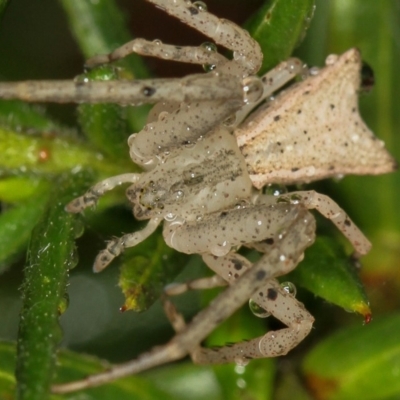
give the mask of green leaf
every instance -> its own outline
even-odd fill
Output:
[[[121,158],[121,154],[127,154],[128,150],[127,139],[130,133],[130,129],[126,120],[127,108],[114,104],[81,104],[78,108],[80,126],[88,139],[102,152],[115,159]],[[102,66],[91,71],[79,77],[78,79],[91,81],[100,80],[114,80],[119,78],[125,72],[120,69],[116,69],[110,66]]]
[[[13,203],[25,200],[29,198],[34,195],[43,181],[39,179],[23,177],[17,177],[16,176],[5,178],[0,180],[0,201],[7,203]]]
[[[371,313],[369,303],[355,267],[345,253],[341,245],[334,239],[319,236],[310,248],[306,250],[304,259],[295,270],[283,278],[294,281],[297,284],[307,289],[318,296],[349,311],[358,312],[368,319]]]
[[[21,133],[37,134],[38,133],[50,136],[61,133],[70,133],[70,130],[55,122],[47,115],[43,107],[35,105],[31,105],[17,100],[9,100],[5,101],[3,99],[0,103],[0,126],[7,129]]]
[[[74,197],[76,190],[82,191],[87,186],[89,178],[83,175],[76,175],[70,178],[61,177],[55,182],[52,188],[51,199],[47,204],[47,208],[41,220],[32,233],[28,256],[28,263],[24,271],[24,282],[22,287],[23,301],[18,338],[17,363],[16,372],[18,381],[17,392],[20,400],[45,400],[48,396],[48,392],[54,371],[55,359],[55,349],[61,338],[61,333],[58,323],[58,316],[64,307],[68,271],[75,266],[77,261],[75,251],[74,239],[82,230],[75,217],[64,210],[65,204]]]
[[[123,13],[117,6],[114,0],[83,1],[79,0],[60,0],[69,20],[69,24],[77,42],[86,58],[101,54],[106,54],[112,51],[119,46],[124,44],[132,39],[126,24],[126,19]],[[133,54],[130,58],[125,60],[121,63],[132,72],[136,78],[144,78],[149,76],[142,60],[139,56]]]
[[[38,221],[46,206],[49,198],[50,186],[47,182],[40,182],[37,186],[34,194],[27,200],[20,203],[16,206],[7,210],[0,214],[0,272],[3,272],[9,266],[11,261],[27,246],[32,230]],[[3,182],[4,181],[0,181],[0,188]]]
[[[0,128],[0,152],[2,155],[0,162],[0,172],[19,175],[24,174],[55,174],[72,170],[73,169],[78,170],[84,168],[94,170],[101,174],[106,176],[115,175],[127,169],[128,164],[131,170],[132,166],[127,153],[125,159],[119,162],[107,160],[102,155],[79,142],[56,137],[45,137],[27,136],[8,130]]]
[[[68,17],[70,27],[84,56],[87,58],[97,55],[110,53],[119,46],[126,43],[132,39],[131,35],[128,30],[125,17],[121,10],[116,5],[114,0],[83,1],[79,0],[60,0]],[[130,55],[117,63],[132,74],[132,78],[141,79],[149,77],[150,75],[141,57],[135,54]],[[144,125],[149,108],[147,105],[140,107],[129,107],[126,113],[128,116],[130,126],[133,131],[139,131]],[[101,110],[101,105],[96,108]]]
[[[308,386],[313,392],[316,398],[323,400],[352,400],[356,399],[371,400],[394,400],[400,398],[400,345],[398,334],[400,327],[400,316],[398,313],[377,319],[367,326],[360,325],[341,330],[318,345],[306,356],[302,367]]]
[[[108,400],[112,399],[125,400],[152,400],[161,399],[170,400],[175,399],[168,392],[158,389],[152,380],[136,376],[132,376],[98,388],[93,388],[76,393],[61,395],[50,395],[51,400],[61,399],[68,400],[75,400],[81,398],[87,400]],[[68,382],[77,379],[81,379],[88,375],[98,372],[104,371],[107,363],[94,357],[79,354],[64,350],[59,353],[56,372],[57,378],[57,383]],[[8,342],[0,342],[0,399],[14,399],[15,381],[14,373],[15,365],[15,344]]]
[[[159,298],[163,288],[166,284],[171,283],[186,264],[187,256],[174,250],[167,246],[161,234],[154,234],[138,245],[134,248],[126,251],[123,257],[123,262],[119,279],[119,284],[125,296],[125,304],[123,308],[127,310],[133,310],[137,312],[145,311],[150,306]]]
[[[170,394],[176,400],[208,400],[210,399],[217,400],[228,399],[222,396],[221,389],[212,367],[208,366],[195,365],[188,361],[187,362],[175,364],[170,366],[150,371],[144,374],[146,377],[151,379],[156,387]]]
[[[0,17],[2,17],[5,10],[10,2],[10,0],[0,0]]]
[[[262,74],[271,69],[279,63],[290,57],[295,47],[301,42],[304,37],[313,15],[315,7],[315,0],[274,0],[272,1],[266,1],[261,9],[245,24],[245,28],[248,29],[251,35],[260,45],[264,54],[264,58],[260,73]]]

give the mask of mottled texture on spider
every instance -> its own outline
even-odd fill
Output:
[[[189,289],[232,284],[237,298],[246,301],[248,294],[236,284],[239,277],[252,265],[234,250],[245,245],[261,251],[268,270],[261,269],[256,276],[251,300],[286,324],[288,328],[251,341],[215,350],[197,349],[190,352],[195,362],[224,362],[285,354],[302,340],[310,331],[313,319],[295,299],[281,288],[273,278],[294,269],[305,250],[314,240],[314,218],[306,209],[315,208],[332,221],[352,243],[358,255],[368,253],[370,243],[342,209],[327,196],[311,191],[296,192],[277,196],[264,195],[254,189],[270,182],[307,181],[344,173],[370,173],[375,165],[385,165],[380,171],[392,168],[392,160],[380,143],[370,159],[361,151],[363,162],[355,160],[351,166],[341,170],[348,156],[334,147],[330,153],[322,146],[327,139],[321,139],[321,130],[328,135],[335,129],[332,141],[343,146],[344,137],[336,123],[337,113],[351,113],[358,134],[367,135],[369,150],[376,139],[352,108],[356,107],[360,58],[357,50],[351,50],[341,57],[330,57],[325,68],[317,74],[315,67],[310,73],[298,59],[291,59],[279,65],[260,79],[254,76],[261,64],[262,55],[258,45],[246,32],[229,21],[219,19],[203,9],[184,1],[151,1],[188,24],[204,33],[217,43],[233,51],[233,59],[227,59],[209,45],[197,47],[177,47],[138,39],[118,49],[109,56],[99,56],[88,61],[90,65],[122,57],[131,52],[184,62],[212,65],[211,71],[202,80],[211,86],[226,78],[236,82],[242,93],[240,97],[205,99],[199,90],[183,103],[167,99],[155,105],[143,130],[128,139],[131,159],[143,167],[146,172],[113,177],[101,182],[89,190],[87,194],[69,204],[66,210],[77,213],[96,202],[103,193],[122,183],[132,183],[127,192],[136,219],[150,221],[144,229],[111,241],[96,259],[94,270],[99,272],[127,247],[131,247],[146,239],[162,223],[165,242],[180,252],[201,254],[207,265],[217,273],[216,277],[189,284],[172,285],[165,289],[168,295],[177,295]],[[251,114],[251,110],[296,75],[303,75],[303,80]],[[166,312],[178,333],[185,325],[181,317],[170,304]],[[269,175],[257,170],[261,151],[265,159],[275,158]],[[221,317],[216,309],[209,321],[220,321]],[[150,87],[152,96],[162,88],[162,84]],[[333,93],[328,101],[322,96],[321,89]],[[265,148],[253,148],[261,140]],[[318,173],[311,174],[311,162]],[[335,171],[322,166],[333,164]],[[268,130],[262,124],[278,128]],[[308,136],[303,132],[307,121]],[[300,151],[289,151],[297,146]],[[276,260],[270,260],[275,251]]]

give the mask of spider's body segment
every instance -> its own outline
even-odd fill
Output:
[[[113,87],[111,101],[123,103],[156,102],[142,131],[131,136],[128,141],[131,159],[144,169],[144,173],[129,173],[103,180],[66,206],[67,211],[77,213],[95,204],[100,196],[120,184],[130,184],[127,195],[132,204],[135,218],[149,221],[144,229],[111,241],[95,260],[94,271],[100,271],[125,249],[143,241],[162,223],[165,242],[180,252],[201,254],[206,264],[217,274],[213,277],[165,288],[167,295],[179,294],[190,288],[207,288],[226,285],[230,286],[188,325],[168,300],[164,301],[166,312],[177,334],[171,342],[131,362],[80,382],[55,387],[54,391],[59,393],[95,385],[189,355],[198,363],[244,362],[248,359],[284,355],[302,341],[311,329],[314,319],[295,298],[281,287],[275,278],[292,270],[301,261],[304,251],[315,240],[315,219],[308,210],[314,208],[331,220],[350,241],[358,255],[367,254],[371,244],[344,211],[327,196],[311,191],[301,191],[275,196],[262,194],[255,189],[271,183],[299,183],[349,173],[371,174],[388,172],[394,169],[394,161],[359,117],[357,101],[361,63],[358,51],[353,48],[341,56],[328,58],[326,67],[317,74],[310,73],[298,59],[288,59],[259,79],[256,75],[263,59],[260,47],[246,31],[229,21],[220,19],[206,11],[201,3],[182,0],[147,0],[204,34],[216,43],[232,51],[233,58],[229,59],[218,53],[208,44],[198,47],[178,47],[136,38],[107,56],[96,56],[86,63],[91,66],[119,59],[133,52],[144,55],[211,66],[211,72],[170,80],[166,79],[130,82],[116,82],[93,82],[78,88],[76,82],[0,84],[0,98],[18,97],[30,101],[104,101],[109,87]],[[199,344],[216,326],[250,298],[288,327],[251,340],[215,350],[202,349]],[[262,106],[252,115],[252,110],[295,76],[307,74],[306,78]],[[262,253],[261,259],[253,265],[235,251],[240,246],[253,247]]]

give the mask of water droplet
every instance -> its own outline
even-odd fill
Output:
[[[269,184],[265,189],[265,194],[269,195],[278,196],[279,196],[288,192],[286,186],[277,184]]]
[[[315,66],[313,67],[311,67],[308,71],[310,76],[315,76],[319,74],[320,70],[320,68]]]
[[[78,217],[79,218],[74,218],[73,224],[72,227],[73,235],[75,239],[81,237],[84,232],[84,225],[82,219]]]
[[[366,314],[364,318],[364,322],[365,324],[369,324],[372,320],[372,316],[369,312],[368,314]]]
[[[61,299],[57,307],[58,314],[59,316],[63,314],[67,309],[69,305],[69,296],[66,292]]]
[[[326,67],[327,66],[329,66],[335,64],[339,57],[335,54],[331,54],[330,56],[329,54],[325,60]]]
[[[170,222],[174,221],[177,217],[177,215],[172,213],[167,213],[164,217],[165,220],[169,222]]]
[[[162,43],[162,41],[158,39],[154,39],[156,40],[153,40],[153,43],[157,45],[161,45]]]
[[[80,83],[80,84],[84,83],[88,83],[89,82],[89,78],[87,76],[83,75],[80,75],[74,78],[74,80],[75,83]]]
[[[266,318],[270,316],[271,314],[263,308],[256,303],[253,299],[250,299],[249,302],[249,307],[251,312],[257,317],[262,318]]]
[[[217,52],[217,47],[214,43],[210,42],[205,42],[201,44],[200,47],[210,52]]]
[[[210,42],[205,42],[201,44],[200,47],[209,52],[217,52],[217,47],[214,43]],[[215,64],[203,64],[203,66],[202,66],[205,72],[209,72],[215,70],[216,66]]]
[[[205,3],[202,1],[195,1],[192,3],[194,7],[195,7],[200,11],[207,11],[207,7],[206,3]]]
[[[301,195],[297,194],[292,194],[290,197],[291,204],[298,204],[300,203],[302,199]]]
[[[243,356],[237,356],[236,358],[235,356],[234,362],[235,362],[237,366],[241,366],[242,367],[248,365],[249,361],[249,359]]]
[[[234,114],[232,115],[223,121],[223,125],[227,127],[231,127],[235,125],[237,119],[236,114]]]
[[[304,64],[297,58],[291,58],[287,60],[286,64],[289,71],[295,74],[300,74],[304,68]]]
[[[229,242],[227,241],[225,241],[220,244],[216,244],[212,246],[211,245],[210,251],[212,254],[218,257],[225,256],[231,250],[231,246]]]
[[[264,91],[264,88],[261,79],[256,76],[252,76],[244,79],[242,84],[243,90],[243,99],[246,104],[250,103],[254,103],[258,101],[262,96]]]
[[[277,199],[277,203],[286,203],[290,204],[290,200],[285,196],[281,196]]]
[[[68,268],[71,269],[75,268],[77,265],[79,260],[79,256],[76,248],[73,248],[71,251],[71,252],[68,259]]]
[[[296,296],[297,292],[297,288],[296,287],[292,282],[286,281],[281,283],[281,287],[288,293],[294,296]]]
[[[176,190],[178,191],[174,192],[175,198],[177,200],[179,200],[183,198],[184,196],[184,191],[180,190]]]

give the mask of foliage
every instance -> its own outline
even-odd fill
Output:
[[[155,344],[165,343],[172,334],[158,304],[152,305],[164,284],[205,275],[207,271],[196,256],[189,259],[170,250],[157,235],[129,252],[122,260],[121,288],[129,296],[124,300],[116,285],[118,277],[115,265],[96,277],[90,273],[90,264],[108,236],[137,229],[121,190],[108,195],[94,212],[88,211],[82,219],[64,213],[63,206],[101,178],[136,169],[129,159],[125,143],[130,132],[139,130],[145,121],[147,107],[121,107],[114,105],[79,105],[76,112],[78,121],[71,129],[71,112],[13,102],[0,102],[0,200],[3,204],[0,220],[0,304],[5,327],[0,329],[0,339],[15,339],[16,309],[14,305],[21,292],[23,300],[17,343],[18,357],[14,363],[15,344],[0,341],[0,398],[13,398],[16,386],[18,399],[75,398],[71,396],[49,396],[49,382],[75,379],[105,367],[99,360],[76,353],[62,351],[55,371],[57,346],[61,339],[60,322],[64,331],[63,344],[79,352],[88,352],[115,362],[128,360]],[[364,260],[361,276],[376,313],[394,312],[364,327],[358,317],[345,314],[342,309],[322,301],[320,297],[349,311],[369,315],[368,300],[356,270],[334,230],[323,222],[317,243],[307,251],[305,259],[290,278],[300,289],[298,297],[316,317],[315,331],[301,346],[282,360],[257,360],[242,369],[232,366],[196,367],[188,361],[149,372],[137,377],[85,392],[88,399],[134,398],[255,399],[286,398],[295,391],[298,399],[394,399],[400,397],[397,333],[399,327],[400,279],[397,271],[400,248],[400,214],[396,212],[399,174],[381,177],[346,177],[343,181],[318,184],[318,190],[328,193],[342,205],[371,239],[374,248]],[[375,71],[377,83],[373,92],[361,99],[362,112],[368,124],[385,143],[394,156],[400,159],[400,149],[394,139],[400,116],[396,92],[400,86],[399,77],[400,54],[396,46],[400,38],[399,4],[387,0],[379,2],[317,0],[315,16],[306,39],[297,51],[307,63],[322,65],[325,54],[342,52],[350,47],[358,47]],[[210,11],[235,21],[250,13],[239,7],[255,6],[256,11],[245,26],[261,43],[265,56],[264,69],[289,56],[303,37],[312,15],[313,1],[272,0],[268,1],[209,0]],[[130,39],[126,13],[111,0],[59,0],[83,57],[107,52]],[[23,15],[30,12],[29,3],[17,0],[7,8],[2,20],[3,28],[1,72],[8,79],[50,78],[52,73],[46,66],[56,59],[46,48],[63,47],[58,56],[63,60],[72,54],[62,46],[48,42],[51,32],[35,38],[37,42],[28,62],[23,62],[24,48],[16,45],[16,34],[24,23]],[[257,319],[244,309],[220,327],[209,340],[213,345],[253,337],[275,326],[273,322]],[[131,56],[114,66],[107,66],[78,77],[91,79],[140,78],[152,75],[140,57]],[[161,12],[135,1],[123,3],[123,7],[130,7],[135,30],[160,27]],[[187,316],[192,316],[209,297],[193,293],[185,296],[178,304]],[[165,30],[145,34],[148,38],[161,36],[165,42],[177,43],[190,31],[172,19],[178,37],[164,40]],[[67,291],[67,276],[78,260],[73,240],[81,234],[85,224],[88,228],[78,243],[79,266],[70,273],[69,303]],[[152,70],[163,76],[170,75],[167,63],[152,63]],[[61,11],[50,1],[47,8],[63,22]],[[21,256],[27,248],[28,254],[21,285]],[[137,315],[130,311],[119,315],[119,306],[147,312]],[[62,74],[70,78],[82,71],[65,69]],[[38,10],[44,21],[49,19],[45,7]],[[8,2],[2,1],[0,7],[2,13]],[[13,374],[15,367],[18,380],[17,386]],[[332,329],[341,329],[333,336]],[[143,26],[136,26],[142,18]]]

